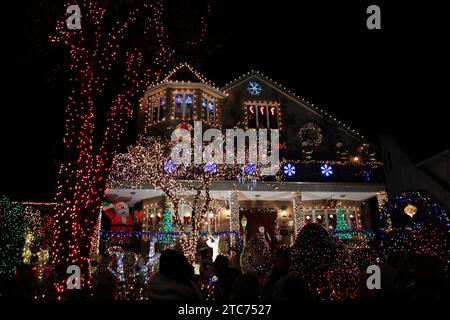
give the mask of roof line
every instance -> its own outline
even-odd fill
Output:
[[[282,93],[286,95],[296,102],[302,104],[311,111],[321,116],[326,117],[337,124],[340,128],[347,132],[351,135],[359,139],[365,140],[365,136],[361,135],[361,134],[333,116],[326,111],[316,106],[308,101],[297,95],[293,92],[265,75],[259,71],[251,70],[223,86],[220,90],[226,91],[238,85],[250,77],[254,75],[258,77],[269,85],[273,88]]]
[[[173,75],[179,70],[183,68],[187,68],[199,81],[203,83],[220,92],[224,93],[226,93],[214,83],[208,79],[202,74],[199,72],[187,62],[185,62],[177,65],[170,71],[167,74],[161,81],[152,83],[145,91],[146,92],[158,86],[166,83],[175,82],[182,83],[182,81],[175,81],[168,79]],[[186,81],[185,83],[190,83],[190,81]]]
[[[214,87],[206,83],[201,82],[197,82],[172,80],[163,80],[163,81],[154,85],[146,89],[144,94],[157,90],[161,88],[163,90],[166,86],[170,85],[191,86],[203,86],[209,90],[209,91],[214,92],[214,95],[220,96],[224,98],[228,94],[220,90],[220,88]]]

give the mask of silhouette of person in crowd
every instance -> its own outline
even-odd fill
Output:
[[[148,287],[149,299],[154,300],[187,300],[191,301],[196,300],[203,300],[201,291],[198,285],[194,280],[194,268],[189,263],[186,257],[182,254],[174,250],[164,250],[161,255],[160,259],[159,270],[150,277]]]

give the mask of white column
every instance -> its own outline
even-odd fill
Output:
[[[361,204],[359,204],[359,206],[355,208],[354,215],[355,215],[356,229],[360,230],[361,228],[360,220]]]
[[[232,191],[230,197],[230,231],[233,231],[239,233],[240,229],[239,210],[239,204],[238,191]],[[234,241],[236,239],[234,237],[230,237],[234,240],[231,241]],[[232,242],[233,245],[236,242]]]
[[[146,208],[145,211],[145,230],[143,231],[148,232],[149,226],[149,213],[148,215],[149,208]]]
[[[297,191],[292,193],[292,197],[293,195],[293,209],[294,229],[294,236],[296,237],[297,235],[303,227],[304,225],[304,218],[303,209],[302,196],[301,192]]]
[[[392,227],[392,222],[389,216],[384,216],[383,209],[388,200],[388,196],[386,192],[384,191],[380,192],[377,192],[377,196],[378,206],[380,217],[382,219],[386,219],[386,231],[389,231]]]

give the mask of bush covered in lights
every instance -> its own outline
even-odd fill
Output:
[[[331,234],[320,225],[313,223],[304,226],[298,235],[292,249],[292,265],[293,271],[303,277],[310,287],[311,293],[319,299],[325,300],[332,299],[351,299],[356,297],[357,293],[357,286],[356,279],[359,271],[356,262],[352,260],[350,253],[341,241],[335,236]]]

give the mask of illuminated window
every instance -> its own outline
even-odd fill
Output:
[[[192,119],[193,113],[194,99],[192,94],[176,94],[175,97],[175,118],[178,119]]]
[[[247,124],[248,128],[261,129],[278,129],[279,127],[278,111],[279,105],[275,103],[259,102],[254,103],[246,103],[247,120]]]
[[[192,119],[193,109],[193,96],[191,95],[186,95],[185,98],[185,111],[184,118],[188,119]]]
[[[183,115],[183,95],[176,95],[175,100],[175,118],[180,119],[182,119]]]
[[[153,123],[159,122],[160,121],[164,119],[165,115],[165,107],[166,103],[165,98],[163,95],[159,95],[151,97],[150,97],[148,101],[150,109],[151,119]]]
[[[162,120],[165,116],[165,97],[161,97],[159,103],[159,120]]]
[[[205,96],[202,100],[202,119],[210,123],[215,123],[216,117],[216,105],[215,100],[209,97]]]

